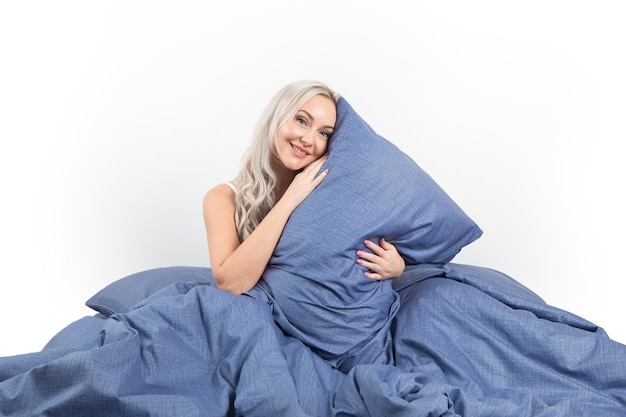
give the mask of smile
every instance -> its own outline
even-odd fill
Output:
[[[302,149],[298,147],[293,144],[290,144],[295,154],[299,156],[304,157],[308,156],[309,154]]]

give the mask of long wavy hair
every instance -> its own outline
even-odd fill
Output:
[[[277,182],[277,177],[271,166],[271,157],[277,157],[276,142],[276,135],[279,129],[292,118],[297,112],[308,100],[317,95],[322,95],[331,99],[336,103],[340,95],[319,81],[304,80],[290,83],[277,92],[261,114],[253,134],[249,148],[242,157],[242,167],[234,182],[237,188],[235,199],[236,206],[235,221],[240,241],[244,241],[258,225],[275,204],[276,200],[275,190]]]

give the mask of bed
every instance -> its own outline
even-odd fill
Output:
[[[85,302],[95,313],[68,324],[39,352],[0,358],[0,416],[435,416],[626,416],[626,346],[610,339],[600,326],[550,305],[513,278],[489,267],[454,263],[455,255],[482,235],[480,228],[420,167],[386,139],[378,135],[343,98],[339,100],[337,128],[329,145],[329,176],[292,215],[260,283],[248,293],[236,296],[216,288],[209,267],[173,266],[143,271],[113,281]],[[363,240],[384,237],[394,243],[408,264],[401,278],[371,282],[354,260]]]

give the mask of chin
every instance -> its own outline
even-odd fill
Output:
[[[301,171],[310,163],[302,163],[298,164],[291,164],[286,166],[286,168],[292,171],[297,172]]]
[[[285,167],[293,171],[299,171],[303,169],[315,160],[316,159],[308,158],[299,160],[297,159],[291,159],[285,163],[284,164]]]

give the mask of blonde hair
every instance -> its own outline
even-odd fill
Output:
[[[275,140],[277,131],[295,115],[302,105],[316,95],[323,95],[337,102],[339,95],[323,83],[316,81],[304,80],[290,83],[277,92],[262,113],[253,134],[249,148],[242,157],[242,167],[235,181],[237,188],[235,199],[236,206],[235,221],[240,241],[245,240],[267,214],[276,202],[275,189],[277,181],[276,175],[271,167],[271,158],[276,156]]]

